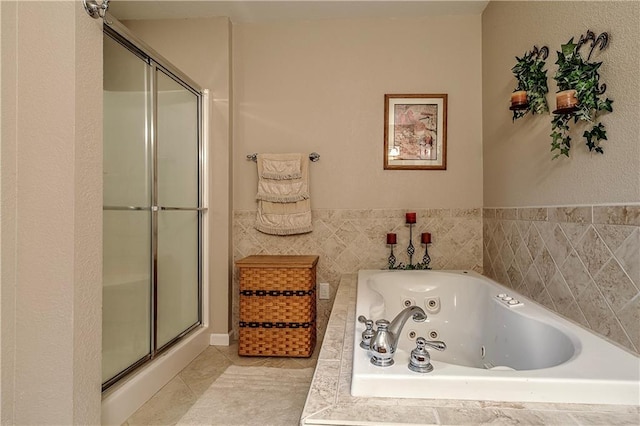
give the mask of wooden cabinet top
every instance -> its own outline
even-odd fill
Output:
[[[252,255],[234,262],[238,268],[311,268],[318,262],[319,256],[315,255]]]

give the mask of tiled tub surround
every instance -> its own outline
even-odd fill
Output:
[[[473,425],[489,423],[502,424],[597,425],[635,425],[640,423],[640,412],[638,406],[541,403],[498,402],[428,399],[371,398],[352,397],[350,391],[354,332],[356,288],[357,276],[353,274],[344,276],[339,286],[312,382],[302,416],[301,425],[345,425],[349,424],[366,425],[397,425],[401,424],[424,425]]]
[[[483,209],[483,234],[484,274],[504,285],[512,288],[552,310],[637,353],[640,349],[640,205],[596,206],[492,209]]]
[[[317,282],[328,282],[330,286],[330,300],[317,300],[318,338],[324,333],[340,278],[344,274],[356,273],[359,269],[380,269],[386,267],[390,249],[386,244],[386,233],[397,232],[398,243],[393,251],[399,262],[409,263],[406,252],[409,236],[409,229],[405,222],[405,213],[410,209],[351,210],[334,210],[322,209],[313,211],[313,233],[283,237],[264,234],[254,229],[256,211],[236,211],[234,215],[234,262],[249,255],[320,255],[317,270]],[[413,243],[416,248],[414,263],[421,261],[425,249],[420,244],[420,232],[431,232],[433,241],[429,248],[429,253],[432,260],[431,265],[434,269],[464,269],[482,272],[482,221],[480,208],[468,209],[411,209],[417,213],[417,223],[413,228]],[[235,269],[233,283],[233,332],[237,337],[238,313],[238,273]]]

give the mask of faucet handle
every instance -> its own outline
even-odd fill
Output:
[[[418,337],[416,340],[416,348],[411,351],[408,368],[413,371],[420,373],[427,373],[433,371],[433,366],[430,361],[431,361],[430,355],[426,349],[426,346],[441,351],[446,349],[446,344],[441,341],[428,341],[422,337]]]
[[[362,333],[362,339],[360,343],[360,347],[364,349],[369,350],[370,348],[370,344],[371,340],[375,334],[373,330],[373,321],[371,320],[368,320],[364,321],[366,328]]]
[[[418,348],[423,348],[426,346],[436,350],[443,351],[447,348],[445,342],[441,341],[427,341],[426,339],[419,337],[420,338],[416,339],[416,343]]]
[[[366,317],[364,315],[360,315],[360,317],[359,315],[357,319],[358,321],[358,322],[362,323],[366,323],[368,321]]]
[[[391,324],[388,320],[384,319],[380,319],[375,322],[375,323],[377,327],[377,331],[381,331],[382,330],[386,331],[390,325]]]

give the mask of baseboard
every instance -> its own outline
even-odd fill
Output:
[[[210,334],[210,345],[221,346],[229,346],[231,341],[230,334],[231,332],[225,334],[221,333],[214,333]]]

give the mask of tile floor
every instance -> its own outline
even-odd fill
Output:
[[[242,357],[238,355],[238,345],[235,341],[229,346],[210,346],[197,357],[129,418],[124,424],[128,426],[139,425],[175,425],[224,371],[231,365],[251,367],[268,367],[288,369],[314,368],[318,358],[321,342],[317,343],[314,353],[310,358],[268,357]],[[303,407],[299,406],[301,413]],[[228,414],[233,417],[233,412]]]

